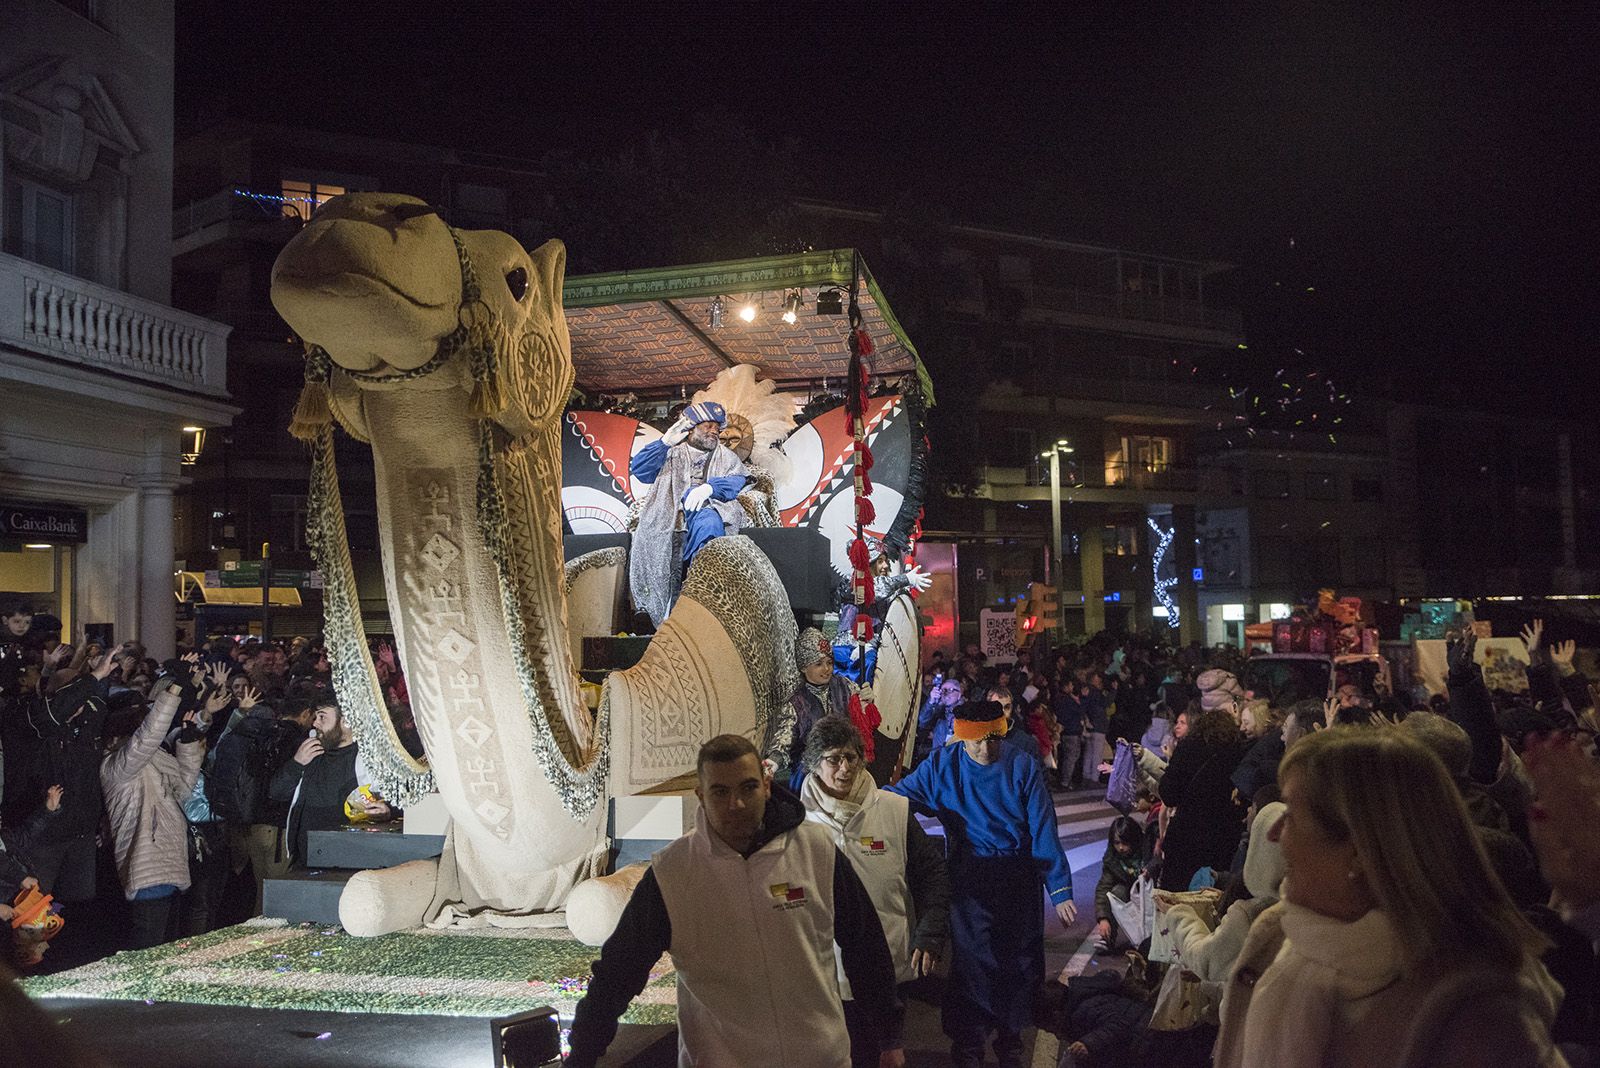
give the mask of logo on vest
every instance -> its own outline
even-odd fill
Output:
[[[769,885],[769,892],[774,900],[774,908],[786,910],[805,907],[806,899],[806,892],[803,887],[793,886],[787,883]]]
[[[887,851],[886,840],[863,837],[859,840],[860,849],[862,853],[873,856],[884,855]]]

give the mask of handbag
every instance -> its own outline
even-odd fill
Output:
[[[1218,921],[1216,905],[1220,897],[1214,890],[1172,891],[1156,890],[1153,895],[1169,905],[1184,904],[1190,905],[1208,929],[1214,929]],[[1151,949],[1147,959],[1168,964],[1174,960],[1174,950],[1170,924],[1162,917],[1154,926]]]
[[[1155,926],[1155,915],[1154,883],[1148,874],[1142,872],[1131,887],[1129,898],[1125,902],[1112,895],[1108,902],[1114,920],[1134,946],[1139,946],[1150,937]]]
[[[1107,783],[1106,802],[1125,816],[1131,813],[1135,807],[1138,787],[1138,767],[1131,746],[1124,740],[1118,739],[1111,772]]]

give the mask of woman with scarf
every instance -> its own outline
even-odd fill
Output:
[[[1215,1063],[1220,1068],[1262,1068],[1289,1065],[1361,1065],[1365,1068],[1555,1068],[1567,1063],[1551,1043],[1550,1028],[1563,994],[1538,959],[1549,943],[1524,919],[1494,873],[1448,771],[1433,752],[1403,728],[1332,728],[1302,740],[1288,751],[1278,772],[1286,811],[1269,835],[1280,844],[1285,865],[1280,902],[1256,918],[1225,989]]]
[[[806,737],[801,764],[807,773],[799,789],[807,819],[827,829],[867,890],[880,919],[894,963],[897,981],[902,984],[930,974],[943,952],[948,928],[949,884],[941,846],[927,836],[905,798],[879,790],[864,760],[863,736],[847,718],[826,715],[816,723]],[[842,970],[838,973],[852,1049],[852,1064],[858,1068],[878,1064],[878,1050],[870,1024],[857,1009]]]

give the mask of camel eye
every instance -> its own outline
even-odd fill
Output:
[[[505,280],[513,299],[519,302],[525,297],[528,291],[528,274],[526,268],[518,266],[505,275]]]

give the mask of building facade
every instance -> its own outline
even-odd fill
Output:
[[[7,6],[0,46],[0,515],[0,598],[24,601],[63,623],[63,639],[79,639],[90,625],[117,641],[137,637],[158,657],[171,655],[175,641],[173,494],[185,483],[184,455],[236,413],[226,389],[228,327],[170,307],[174,15],[170,4],[141,0],[58,3],[51,0],[15,0]]]

